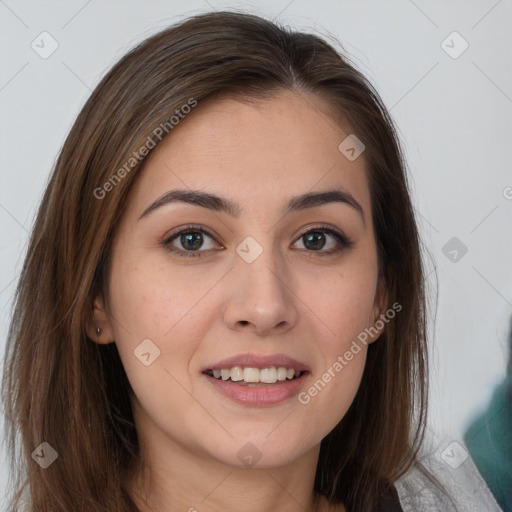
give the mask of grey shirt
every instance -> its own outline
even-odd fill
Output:
[[[418,468],[413,468],[398,480],[395,485],[403,512],[503,512],[497,503],[470,456],[458,467],[452,468],[435,454],[431,454],[420,458],[422,465],[428,469],[443,485],[449,494],[449,497],[436,488]]]

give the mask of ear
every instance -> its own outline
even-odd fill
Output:
[[[108,344],[114,342],[114,335],[112,325],[109,317],[106,311],[103,295],[99,294],[94,300],[94,307],[92,317],[89,318],[86,327],[86,332],[90,339],[100,344]],[[100,331],[98,334],[98,327]]]
[[[383,278],[380,278],[377,287],[373,307],[369,319],[369,326],[368,330],[371,334],[368,339],[368,343],[372,343],[378,339],[384,330],[387,322],[385,314],[388,307],[388,292]]]

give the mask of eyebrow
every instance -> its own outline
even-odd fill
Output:
[[[202,207],[219,212],[224,212],[236,218],[240,216],[241,208],[239,204],[230,200],[213,194],[207,193],[197,190],[189,190],[175,189],[167,192],[150,204],[143,212],[140,216],[139,220],[164,205],[176,202],[182,202]],[[284,215],[289,213],[330,203],[343,203],[349,205],[359,212],[365,225],[364,211],[359,202],[347,191],[339,189],[335,189],[322,192],[311,192],[292,197],[289,201],[284,211]]]

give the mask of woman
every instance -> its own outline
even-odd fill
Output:
[[[118,62],[97,87],[77,119],[62,150],[42,201],[19,283],[5,366],[4,393],[13,457],[17,447],[23,456],[12,507],[22,498],[25,471],[30,512],[187,510],[374,511],[418,510],[434,497],[434,510],[457,505],[418,462],[427,411],[427,376],[424,282],[418,234],[406,182],[405,168],[393,125],[379,97],[367,80],[330,46],[313,35],[290,32],[260,18],[237,13],[219,12],[193,17],[146,40]],[[480,479],[482,502],[499,510]]]

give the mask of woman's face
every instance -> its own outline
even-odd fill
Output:
[[[109,285],[109,325],[134,393],[133,404],[139,437],[156,451],[178,450],[237,466],[278,467],[312,451],[346,413],[358,390],[366,358],[366,345],[357,339],[384,311],[383,294],[377,293],[377,257],[364,155],[350,160],[337,148],[351,132],[348,125],[343,129],[324,113],[330,108],[317,97],[287,91],[251,105],[230,99],[199,104],[149,156],[130,193],[128,205],[114,239]],[[177,189],[185,200],[159,200]],[[301,371],[300,377],[289,381],[293,370]],[[379,336],[365,337],[368,344]]]

